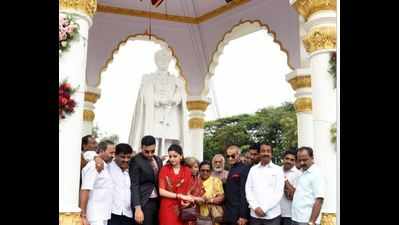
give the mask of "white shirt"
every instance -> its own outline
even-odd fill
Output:
[[[131,192],[130,185],[131,187],[131,182],[128,170],[122,171],[122,169],[117,165],[115,161],[112,161],[109,166],[110,174],[114,184],[113,189],[112,198],[113,196],[112,209],[112,213],[117,215],[124,216],[131,218],[133,217],[131,206]]]
[[[110,219],[111,215],[112,200],[113,182],[109,172],[109,167],[105,162],[104,168],[99,174],[95,167],[95,161],[90,161],[82,170],[82,183],[81,190],[90,190],[88,202],[86,210],[87,218],[90,221],[106,220]]]
[[[297,180],[299,176],[303,173],[294,166],[289,170],[285,172],[283,168],[284,178],[284,180],[288,180],[288,181],[292,186],[296,187]],[[292,201],[287,199],[285,195],[284,194],[280,202],[281,212],[281,216],[290,218],[291,216]]]
[[[325,181],[319,168],[313,164],[310,168],[305,171],[298,177],[296,191],[295,191],[292,203],[292,220],[301,223],[308,223],[311,215],[313,205],[314,205],[316,198],[325,198]],[[318,216],[316,223],[319,224],[320,222],[320,216]]]
[[[97,153],[94,151],[93,151],[88,150],[87,152],[86,150],[83,154],[83,156],[84,160],[88,162],[94,159],[95,156],[97,156]]]
[[[278,166],[271,162],[263,167],[260,162],[252,167],[249,172],[245,186],[246,196],[249,206],[251,212],[250,213],[252,217],[263,219],[273,219],[281,214],[280,201],[283,195],[284,187],[284,175],[282,169]],[[255,208],[260,207],[266,215],[265,217],[258,217],[255,213]]]

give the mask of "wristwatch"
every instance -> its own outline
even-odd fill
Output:
[[[313,222],[308,222],[308,225],[317,225]]]

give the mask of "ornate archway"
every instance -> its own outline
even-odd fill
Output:
[[[269,25],[263,23],[259,20],[244,20],[246,21],[241,21],[224,34],[222,39],[218,43],[216,48],[211,55],[210,61],[208,65],[208,70],[204,80],[204,87],[200,95],[206,96],[209,91],[209,83],[210,79],[214,76],[216,68],[219,62],[220,57],[223,52],[225,46],[231,41],[235,39],[254,32],[264,29],[268,33],[272,34],[273,41],[279,45],[281,51],[287,55],[287,64],[290,69],[294,70],[294,68],[291,64],[288,50],[284,47],[282,43],[278,40],[274,31],[270,29]]]

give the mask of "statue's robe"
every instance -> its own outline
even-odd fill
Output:
[[[175,78],[175,85],[176,85],[180,101],[178,105],[172,108],[169,114],[170,127],[160,129],[159,118],[160,116],[155,107],[155,80],[159,78],[160,75],[153,73],[152,74],[144,75],[141,84],[140,89],[138,94],[129,137],[129,144],[136,150],[140,149],[141,141],[142,137],[146,135],[151,135],[157,138],[175,139],[179,140],[184,150],[185,155],[191,155],[188,124],[188,114],[186,102],[187,101],[187,97],[185,89],[184,81],[179,78]]]

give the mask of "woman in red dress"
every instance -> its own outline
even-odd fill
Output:
[[[194,197],[189,194],[191,188],[193,184],[193,180],[192,173],[189,167],[183,164],[183,153],[182,149],[179,145],[173,144],[168,148],[169,163],[162,167],[159,174],[159,180],[160,204],[159,217],[160,225],[181,225],[185,224],[179,219],[180,208],[188,206],[190,204],[194,203]]]

